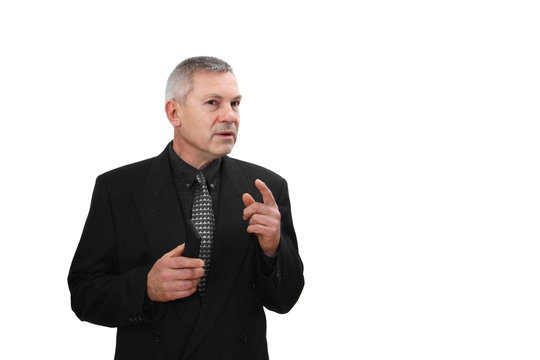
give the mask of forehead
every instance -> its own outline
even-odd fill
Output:
[[[216,94],[225,97],[237,97],[239,93],[237,82],[235,76],[229,72],[194,72],[192,79],[192,93],[196,96],[204,96],[210,94]]]

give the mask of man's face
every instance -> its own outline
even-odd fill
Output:
[[[211,161],[231,152],[236,141],[239,124],[239,108],[241,97],[234,75],[228,72],[195,72],[192,79],[192,91],[188,93],[185,104],[177,106],[180,126],[176,127],[178,138],[178,144],[181,155],[184,160],[196,167],[206,166]]]

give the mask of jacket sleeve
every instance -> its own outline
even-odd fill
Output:
[[[71,301],[72,309],[81,320],[111,327],[119,327],[150,321],[149,315],[145,311],[146,278],[151,266],[134,267],[126,272],[121,273],[118,269],[118,261],[116,247],[117,243],[113,213],[110,198],[104,178],[100,176],[96,181],[89,212],[80,241],[72,262],[68,277],[68,283],[71,294]]]
[[[260,263],[259,270],[259,284],[263,301],[263,305],[270,310],[279,313],[287,313],[296,303],[303,289],[304,284],[303,269],[303,264],[299,255],[297,240],[293,224],[287,182],[282,178],[281,188],[276,198],[281,215],[281,232],[280,243],[277,257],[273,263],[270,274],[267,270],[268,264]],[[259,262],[264,261],[259,255]]]

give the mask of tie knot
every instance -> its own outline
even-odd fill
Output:
[[[206,179],[203,173],[201,171],[200,173],[196,175],[196,181],[199,185],[201,189],[207,189],[208,187],[206,181]]]
[[[198,184],[203,185],[206,181],[206,179],[203,173],[201,171],[200,173],[196,175],[196,179],[197,183],[200,183]]]

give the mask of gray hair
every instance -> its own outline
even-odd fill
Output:
[[[170,75],[167,82],[165,96],[165,101],[174,99],[181,104],[185,104],[187,96],[193,88],[193,74],[196,72],[229,72],[234,74],[231,66],[223,60],[214,57],[204,56],[188,58],[177,65]]]

